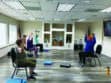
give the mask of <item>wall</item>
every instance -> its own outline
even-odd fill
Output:
[[[6,56],[6,55],[10,50],[12,47],[15,47],[15,45],[11,45],[1,48],[0,49],[0,57]]]
[[[0,22],[3,22],[9,24],[9,23],[12,24],[17,24],[18,26],[19,21],[7,16],[0,14]]]
[[[104,37],[103,40],[103,53],[108,56],[111,57],[111,37]]]
[[[91,31],[95,33],[96,39],[97,40],[96,45],[98,44],[102,44],[103,40],[103,21],[101,20],[102,21],[98,21],[92,22],[92,26]]]
[[[0,14],[0,22],[6,23],[9,24],[14,24],[18,25],[19,23],[20,22],[16,20],[7,16]],[[7,53],[10,49],[12,46],[12,45],[8,46],[5,47],[1,48],[0,49],[0,57],[1,57],[7,54]]]
[[[91,23],[89,22],[90,23],[86,22],[79,22],[77,23],[76,21],[75,26],[75,40],[80,41],[78,40],[82,39],[84,43],[84,36],[86,33],[89,27],[91,28]]]
[[[103,21],[101,20],[99,21],[91,22],[87,23],[89,22],[76,23],[75,26],[76,27],[75,30],[75,38],[76,40],[83,39],[84,40],[84,36],[88,29],[89,28],[90,28],[92,33],[95,33],[97,42],[96,41],[96,45],[98,44],[102,44],[103,38],[103,28],[102,30],[103,26]],[[84,42],[85,41],[83,41],[83,42]],[[95,47],[96,47],[97,46],[95,46]]]
[[[38,21],[36,22],[30,22],[26,21],[28,22],[22,22],[21,25],[23,33],[24,34],[29,35],[30,33],[35,31],[36,30],[40,31],[39,34],[39,42],[42,43],[43,41],[43,35],[41,34],[43,34],[42,30],[43,32],[42,28],[43,30],[42,26],[43,28],[42,24],[43,23]]]

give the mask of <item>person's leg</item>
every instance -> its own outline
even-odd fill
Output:
[[[37,46],[34,46],[34,50],[33,48],[34,53],[34,57],[36,57],[37,59],[38,55],[38,50]]]
[[[85,52],[80,52],[79,55],[80,63],[84,65],[85,65],[86,60],[86,56],[88,54]]]
[[[35,45],[40,47],[40,52],[43,52],[43,44],[39,44]]]
[[[34,71],[36,66],[36,59],[32,58],[28,58],[27,61],[27,66],[29,67],[29,71],[30,75],[29,78],[36,79],[34,76],[37,75]]]
[[[82,63],[83,63],[83,60],[84,52],[79,52],[79,62]]]
[[[81,56],[82,52],[79,52],[79,62],[82,63],[82,54]]]

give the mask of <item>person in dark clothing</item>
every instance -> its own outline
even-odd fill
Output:
[[[29,79],[37,79],[33,76],[36,75],[37,75],[34,71],[34,70],[36,66],[36,59],[34,58],[28,58],[26,52],[25,54],[24,44],[22,39],[18,39],[16,42],[17,47],[16,48],[17,55],[16,58],[16,63],[19,67],[20,64],[20,66],[24,66],[29,67],[29,70],[30,74]]]

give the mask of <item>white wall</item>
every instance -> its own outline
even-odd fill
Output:
[[[10,50],[12,47],[15,47],[15,45],[11,45],[9,46],[5,46],[7,47],[0,48],[0,57],[6,56],[6,55]]]
[[[103,53],[108,56],[111,57],[111,37],[104,37],[103,42]]]
[[[17,24],[18,26],[19,21],[7,16],[0,14],[0,22],[6,23],[9,24],[9,23],[12,24]]]
[[[75,40],[77,40],[79,42],[80,39],[82,39],[84,43],[84,36],[86,33],[89,27],[91,28],[91,23],[89,22],[90,23],[86,22],[77,22],[79,23],[75,23]]]
[[[39,34],[39,42],[42,43],[43,41],[43,34],[42,36],[43,32],[42,33],[43,29],[42,31],[43,28],[42,25],[43,27],[42,22],[36,21],[38,22],[22,22],[21,25],[22,31],[23,33],[21,34],[24,34],[29,35],[30,33],[35,31],[36,30],[40,31]]]
[[[90,28],[92,33],[95,33],[96,39],[97,41],[95,46],[95,48],[97,44],[102,44],[103,36],[103,21],[102,20],[98,21],[92,22],[87,23],[89,22],[84,22],[80,23],[82,22],[76,23],[75,28],[75,39],[79,41],[79,39],[83,39],[83,43],[84,41],[84,36],[86,33],[88,29],[89,28]]]
[[[102,44],[103,38],[103,21],[102,20],[100,21],[96,21],[92,23],[92,26],[91,31],[95,33],[96,39],[97,40],[96,44]]]

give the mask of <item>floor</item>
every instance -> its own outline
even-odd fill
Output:
[[[109,66],[110,68],[111,64],[110,62],[111,58],[104,56],[106,55],[101,55],[100,60],[101,58],[102,66],[96,65],[98,66],[90,66],[88,65],[84,67],[81,67],[78,62],[78,52],[74,52],[71,50],[49,50],[51,51],[40,53],[39,54],[39,58],[37,60],[37,66],[35,71],[38,73],[38,76],[36,76],[37,80],[29,80],[28,83],[111,83],[111,76],[107,76],[106,71],[106,67]],[[6,83],[6,80],[9,79],[12,73],[14,68],[12,66],[10,58],[6,57],[4,57],[0,59],[0,79],[1,83]],[[69,63],[73,66],[70,68],[61,68],[59,65],[63,63]],[[53,61],[53,65],[49,66],[44,66],[43,63],[46,60],[51,60]],[[20,71],[16,77],[24,78],[25,80],[25,75],[24,71]]]

